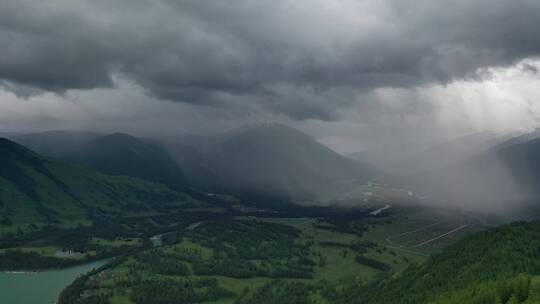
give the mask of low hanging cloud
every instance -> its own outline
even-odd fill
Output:
[[[525,132],[532,131],[540,126],[540,60],[523,60],[512,66],[485,69],[480,79],[471,79],[457,80],[448,84],[435,84],[409,88],[379,88],[357,96],[353,104],[340,110],[340,120],[323,122],[315,120],[296,122],[297,126],[319,137],[322,142],[344,153],[360,151],[374,147],[385,147],[397,153],[405,152],[407,145],[417,149],[469,134],[486,131],[501,135],[511,132]]]
[[[217,1],[185,0],[181,1],[103,0],[81,1],[61,0],[3,0],[0,5],[0,77],[4,87],[20,96],[33,96],[40,92],[63,94],[71,90],[86,90],[116,88],[115,78],[123,78],[135,83],[151,99],[164,100],[219,108],[234,104],[235,110],[243,104],[246,112],[264,110],[277,116],[285,116],[294,121],[318,120],[337,121],[344,119],[342,108],[354,107],[359,98],[370,98],[384,90],[413,90],[419,87],[442,85],[465,80],[481,80],[490,68],[513,66],[521,60],[540,56],[540,37],[536,32],[540,25],[540,2],[535,0],[508,1],[500,0],[405,1],[393,0],[296,0],[258,1],[249,0]]]

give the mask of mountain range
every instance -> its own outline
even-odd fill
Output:
[[[309,200],[330,189],[334,190],[348,183],[361,184],[379,177],[383,181],[408,188],[440,201],[480,202],[503,201],[529,201],[540,197],[538,189],[540,161],[539,156],[540,142],[533,133],[510,138],[506,135],[497,136],[491,133],[478,133],[440,144],[411,154],[403,160],[406,174],[390,174],[382,175],[375,169],[377,162],[358,162],[347,158],[320,144],[310,136],[291,128],[277,124],[267,124],[216,134],[200,136],[186,136],[166,139],[154,138],[139,138],[126,134],[103,134],[75,131],[57,131],[13,136],[12,139],[43,155],[82,166],[105,174],[129,176],[163,184],[172,189],[182,191],[193,188],[212,193],[230,193],[240,197],[254,195],[291,201]]]
[[[194,187],[211,192],[248,193],[293,200],[309,198],[324,190],[352,180],[357,181],[366,181],[376,173],[373,169],[348,159],[320,144],[311,137],[294,129],[273,123],[215,135],[163,140],[155,139],[141,139],[125,134],[100,135],[88,132],[58,131],[15,136],[14,140],[44,155],[76,163],[107,174],[132,176],[162,183],[175,189]]]

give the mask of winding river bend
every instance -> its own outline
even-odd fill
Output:
[[[13,304],[46,304],[55,303],[60,292],[80,275],[104,265],[107,261],[97,261],[91,263],[69,268],[27,273],[19,272],[0,272],[0,303]]]

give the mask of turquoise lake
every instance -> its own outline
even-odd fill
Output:
[[[60,292],[80,275],[104,265],[107,261],[99,261],[74,267],[62,269],[44,271],[32,273],[12,273],[0,272],[0,303],[5,304],[46,304],[55,303]]]

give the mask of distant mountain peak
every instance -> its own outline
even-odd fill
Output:
[[[123,133],[113,133],[94,139],[94,142],[105,143],[109,143],[117,145],[129,144],[133,144],[137,145],[144,144],[142,140],[136,137],[129,134]]]
[[[296,129],[282,124],[274,123],[266,123],[252,126],[252,127],[240,129],[235,132],[233,132],[231,137],[252,136],[257,137],[261,136],[268,140],[283,139],[289,139],[302,140],[315,141],[313,137],[307,134]]]
[[[132,135],[126,133],[116,132],[117,133],[113,133],[102,136],[100,139],[105,139],[109,138],[116,139],[128,139],[140,141],[138,138]]]

